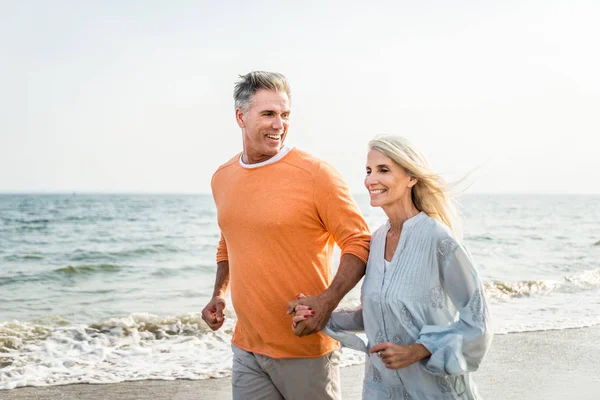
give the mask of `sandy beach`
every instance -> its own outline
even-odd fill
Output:
[[[600,354],[600,325],[589,328],[497,335],[488,356],[475,376],[483,399],[491,400],[522,399],[535,400],[569,399],[592,400],[600,399],[600,364],[597,359]],[[141,381],[99,385],[72,385],[48,387],[29,387],[0,391],[0,400],[61,399],[65,400],[88,399],[156,399],[189,400],[206,399],[225,400],[231,397],[230,378],[195,381],[184,380],[172,381]],[[362,385],[363,365],[342,368],[343,398],[347,400],[360,399]]]

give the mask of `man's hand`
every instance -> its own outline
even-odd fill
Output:
[[[310,297],[301,297],[288,303],[288,314],[294,313],[297,306],[303,305],[308,307],[311,312],[310,317],[301,322],[299,321],[294,321],[297,325],[292,329],[297,336],[306,336],[320,331],[325,327],[336,304],[334,304],[326,297],[325,292],[319,295]]]
[[[431,355],[431,354],[422,344],[402,345],[398,345],[388,342],[375,345],[369,350],[371,354],[377,353],[386,367],[390,369],[397,369],[404,368]]]
[[[225,298],[217,296],[212,299],[202,311],[202,319],[207,323],[210,328],[214,331],[218,330],[223,325],[225,317],[223,312],[226,306]]]

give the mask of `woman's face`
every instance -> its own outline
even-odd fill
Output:
[[[375,149],[371,149],[368,153],[367,157],[365,185],[370,195],[370,204],[374,207],[385,207],[401,201],[404,199],[410,199],[410,188],[416,184],[416,179],[408,175],[405,170],[391,159]]]

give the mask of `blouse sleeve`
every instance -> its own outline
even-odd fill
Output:
[[[466,250],[453,237],[446,237],[438,242],[437,249],[437,260],[443,286],[448,296],[458,311],[459,317],[457,321],[448,325],[426,325],[422,327],[417,342],[425,346],[431,354],[429,358],[422,361],[426,369],[436,375],[456,375],[477,370],[491,343],[493,335],[490,325],[490,316],[481,281],[470,257]]]
[[[355,334],[349,332],[364,331],[363,314],[362,306],[360,306],[353,310],[346,310],[338,309],[333,312],[323,332],[324,333],[338,341],[345,347],[351,348],[351,349],[368,353],[367,347],[364,341]]]

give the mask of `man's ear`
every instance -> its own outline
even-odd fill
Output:
[[[236,120],[237,123],[240,128],[245,128],[245,116],[243,112],[240,108],[236,108],[235,112]]]

